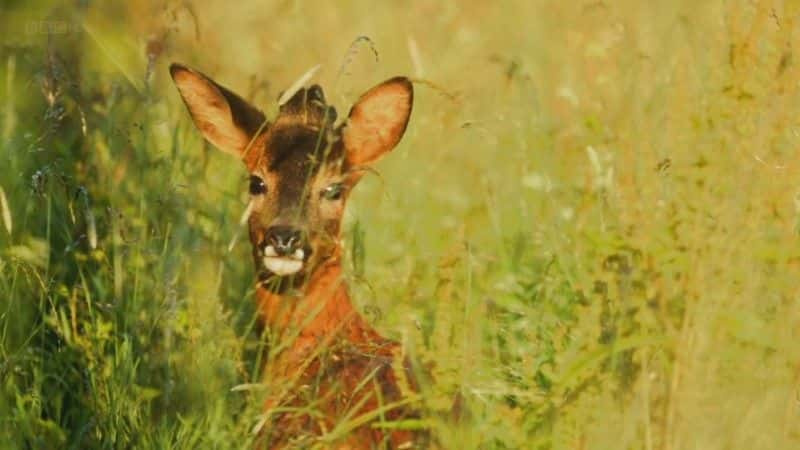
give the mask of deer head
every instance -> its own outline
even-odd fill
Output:
[[[370,89],[354,104],[345,120],[337,124],[337,111],[326,103],[322,89],[316,85],[298,91],[280,107],[278,116],[269,122],[262,112],[234,93],[199,72],[177,64],[171,64],[170,72],[195,124],[207,140],[219,149],[241,159],[250,173],[249,233],[256,270],[262,286],[275,290],[299,286],[324,262],[337,259],[340,254],[340,226],[347,197],[368,166],[395,147],[404,133],[412,110],[413,90],[409,80],[402,77],[392,78]]]

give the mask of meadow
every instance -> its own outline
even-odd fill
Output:
[[[169,78],[168,64],[175,61],[196,67],[274,115],[279,94],[313,66],[322,65],[314,78],[342,115],[362,91],[394,75],[408,75],[415,83],[415,107],[404,140],[359,186],[349,203],[345,226],[348,280],[360,311],[385,335],[396,339],[430,372],[417,403],[439,449],[800,449],[800,84],[798,3],[790,1],[609,1],[407,2],[209,1],[60,2],[5,0],[0,11],[0,449],[248,449],[260,417],[260,338],[255,328],[253,268],[246,233],[238,221],[247,203],[247,174],[241,164],[201,140]]]

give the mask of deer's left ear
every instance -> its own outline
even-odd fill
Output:
[[[346,154],[346,159],[351,166],[362,166],[372,163],[394,148],[403,136],[411,113],[413,101],[413,88],[411,83],[406,77],[395,77],[376,86],[364,93],[352,108],[342,131]]]
[[[196,125],[206,139],[222,151],[241,157],[250,141],[265,120],[265,116],[259,110],[231,91],[218,84],[203,74],[182,65],[173,63],[170,67],[170,73]]]

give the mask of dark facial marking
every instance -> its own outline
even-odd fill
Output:
[[[275,172],[279,172],[283,170],[290,169],[299,162],[305,164],[303,160],[310,162],[316,159],[317,153],[321,153],[327,145],[327,141],[324,135],[321,135],[319,131],[300,126],[289,126],[281,129],[274,130],[269,143],[269,170]]]
[[[251,179],[251,191],[259,192],[261,188],[259,173],[269,180],[267,216],[262,216],[258,222],[251,222],[251,233],[263,233],[273,227],[290,227],[302,233],[305,238],[304,250],[308,264],[316,264],[330,255],[338,232],[339,215],[328,202],[339,200],[346,189],[340,185],[339,176],[344,159],[344,148],[340,130],[334,127],[335,111],[325,104],[321,88],[314,86],[307,89],[302,89],[281,107],[280,113],[265,134],[259,164],[261,172],[256,172]],[[308,273],[313,270],[313,266],[305,267],[294,276],[274,277],[262,267],[261,254],[254,248],[254,258],[259,269],[262,282],[279,283],[271,288],[280,289],[299,281]],[[318,178],[322,170],[326,174],[323,180]],[[263,240],[256,236],[255,241]]]

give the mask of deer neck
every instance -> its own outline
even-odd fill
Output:
[[[343,273],[340,257],[337,255],[319,265],[308,278],[306,282],[299,288],[280,293],[273,292],[263,287],[259,287],[256,293],[260,315],[263,322],[273,334],[284,335],[295,333],[298,338],[331,339],[337,337],[349,338],[355,329],[368,327],[352,305]]]

